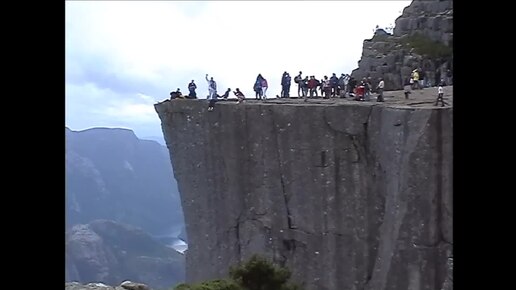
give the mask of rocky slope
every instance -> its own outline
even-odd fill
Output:
[[[77,282],[71,282],[65,283],[65,290],[153,290],[148,286],[141,283],[137,283],[129,281],[125,281],[118,286],[113,287],[102,283],[94,283],[96,282],[85,284],[81,284]]]
[[[357,68],[352,72],[352,76],[358,79],[370,76],[375,83],[379,77],[384,77],[387,90],[401,89],[405,79],[409,78],[412,70],[420,67],[431,84],[435,84],[440,77],[444,77],[448,69],[453,70],[453,0],[413,0],[411,4],[404,9],[402,15],[396,19],[393,35],[387,33],[381,29],[376,32],[372,39],[365,40],[363,44],[363,52]]]
[[[307,290],[331,290],[364,289],[368,290],[439,289],[451,286],[449,275],[453,255],[452,214],[452,108],[410,107],[422,104],[416,100],[396,101],[389,97],[385,103],[359,103],[342,100],[325,102],[273,101],[265,103],[250,101],[238,105],[231,102],[219,102],[213,112],[206,112],[206,102],[183,100],[168,101],[155,105],[169,149],[185,215],[189,246],[186,258],[186,281],[193,282],[225,276],[228,266],[260,253],[291,269],[294,280],[304,285]]]
[[[403,14],[395,20],[394,36],[410,35],[416,33],[420,33],[430,38],[431,40],[440,42],[448,45],[452,45],[453,39],[453,0],[413,0],[413,2],[403,10]]]
[[[183,225],[183,215],[176,183],[173,174],[166,147],[152,141],[138,139],[132,131],[125,129],[94,128],[82,131],[73,131],[66,128],[66,221],[68,227],[78,224],[88,223],[96,219],[108,219],[141,227],[148,232],[154,234],[160,234],[174,227],[179,230]]]
[[[152,238],[141,229],[111,221],[99,220],[86,225],[75,225],[66,234],[66,260],[65,275],[66,281],[76,281],[84,283],[99,282],[115,285],[125,280],[140,281],[156,288],[168,288],[184,281],[184,256],[158,242]]]

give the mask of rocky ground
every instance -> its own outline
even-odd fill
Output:
[[[249,105],[266,103],[273,104],[290,104],[294,105],[299,104],[312,104],[316,105],[341,104],[349,103],[349,104],[372,105],[379,105],[400,108],[408,108],[412,107],[423,108],[436,108],[434,104],[437,97],[437,87],[432,87],[419,90],[412,90],[409,99],[405,99],[404,92],[403,90],[395,91],[388,91],[384,92],[384,98],[385,102],[383,104],[376,102],[376,93],[372,94],[370,101],[356,101],[349,97],[345,98],[332,98],[328,99],[318,98],[309,99],[305,102],[302,98],[293,97],[288,99],[268,98],[266,102],[258,101],[251,97],[246,99],[245,103]],[[448,106],[453,106],[453,86],[446,86],[444,89],[444,99]],[[219,101],[217,105],[228,103],[234,103],[235,99],[230,101]]]
[[[130,281],[126,281],[117,286],[114,287],[106,285],[102,283],[95,283],[81,284],[77,282],[69,282],[65,283],[65,290],[152,290],[150,287],[144,284],[132,282]]]

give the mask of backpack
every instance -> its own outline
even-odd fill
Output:
[[[295,77],[294,80],[295,83],[299,83],[301,81],[301,77],[299,75]]]

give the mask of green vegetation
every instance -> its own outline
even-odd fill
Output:
[[[177,285],[173,290],[302,290],[299,286],[288,282],[291,276],[291,272],[287,269],[273,265],[271,262],[257,255],[255,255],[245,263],[229,269],[230,278],[226,279],[221,279],[203,282],[195,285],[183,284]]]
[[[414,52],[420,55],[425,56],[432,59],[443,58],[447,58],[451,57],[453,52],[452,47],[447,46],[437,41],[434,41],[423,35],[416,33],[416,34],[402,38],[401,43],[405,46],[410,48],[414,48]]]
[[[211,280],[213,281],[203,282],[199,284],[191,285],[183,283],[178,285],[173,289],[175,290],[240,290],[244,289],[234,282],[230,280]]]

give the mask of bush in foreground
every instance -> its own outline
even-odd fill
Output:
[[[230,278],[226,279],[221,279],[203,282],[198,284],[190,285],[185,283],[176,286],[173,290],[302,290],[299,286],[289,282],[292,273],[286,268],[275,266],[269,261],[257,255],[255,255],[246,262],[229,269]]]

